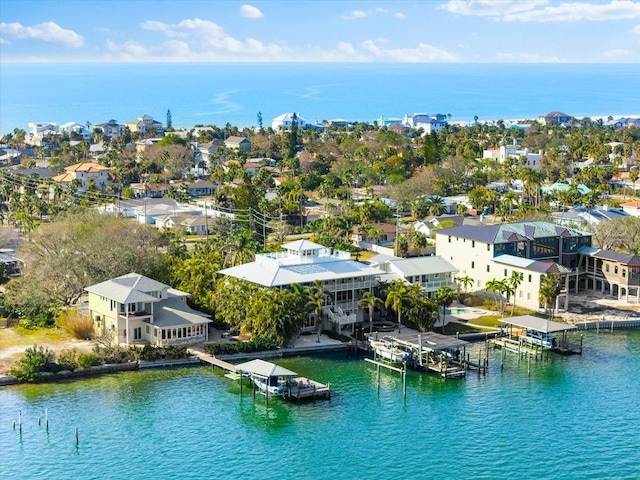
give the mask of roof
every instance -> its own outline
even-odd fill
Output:
[[[423,333],[400,334],[393,336],[385,336],[382,340],[393,340],[414,347],[419,348],[420,344],[424,348],[434,350],[443,350],[468,345],[469,342],[450,336],[440,334],[433,332],[421,332]]]
[[[68,172],[82,172],[93,173],[103,171],[108,171],[109,168],[99,164],[90,162],[84,162],[76,164],[67,167],[64,169]]]
[[[623,253],[602,249],[583,247],[577,251],[581,254],[605,260],[614,261],[623,265],[632,266],[640,266],[640,257],[636,255],[632,254]]]
[[[279,377],[292,377],[298,374],[297,373],[275,364],[259,359],[253,360],[236,365],[236,371],[240,371],[250,373],[250,374],[262,377],[270,377],[274,376]]]
[[[554,191],[569,191],[574,185],[580,194],[585,195],[591,192],[590,188],[583,184],[573,184],[558,182],[548,185],[542,185],[540,188],[541,192],[548,193]]]
[[[247,137],[235,136],[230,136],[224,141],[227,143],[240,143],[246,141],[250,142],[250,141]]]
[[[465,225],[438,230],[435,231],[436,235],[447,235],[465,238],[491,244],[531,240],[538,238],[555,237],[580,237],[591,236],[591,234],[574,229],[557,225],[547,222],[519,222],[515,223],[473,226]]]
[[[492,259],[493,262],[514,267],[542,273],[570,273],[570,270],[563,266],[553,262],[529,259],[511,255],[503,254]]]
[[[154,305],[153,314],[153,325],[159,327],[175,327],[187,325],[194,325],[210,323],[211,321],[207,315],[190,308],[182,298],[178,297],[170,297],[161,301]],[[150,320],[144,322],[151,323]]]
[[[264,286],[271,287],[289,285],[296,283],[300,284],[313,282],[315,280],[323,281],[344,279],[356,277],[383,275],[383,271],[377,268],[351,260],[337,258],[333,261],[310,262],[282,265],[275,262],[256,261],[236,266],[219,271],[219,273],[241,279]]]
[[[422,257],[417,257],[403,258],[393,257],[389,259],[383,259],[383,263],[388,263],[396,270],[402,273],[405,277],[432,273],[455,272],[459,270],[441,256],[424,256]]]
[[[308,240],[303,239],[283,244],[281,246],[287,250],[292,251],[297,251],[297,252],[301,251],[310,250],[325,249],[325,246],[315,243]]]
[[[166,285],[145,276],[134,273],[130,273],[125,275],[90,286],[84,289],[90,293],[93,293],[121,303],[146,302],[157,302],[159,299],[148,294],[147,292],[151,292],[160,291],[166,289]]]
[[[504,323],[510,324],[525,328],[528,330],[533,330],[545,333],[549,333],[573,330],[577,328],[575,326],[548,320],[544,318],[536,317],[529,315],[512,317],[503,319]]]

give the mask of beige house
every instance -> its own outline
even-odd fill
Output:
[[[118,344],[151,344],[160,346],[175,345],[186,345],[208,341],[208,325],[211,321],[207,315],[192,309],[187,305],[186,300],[189,294],[172,288],[162,283],[134,272],[85,288],[89,296],[89,313],[94,323],[94,330],[100,334],[111,332]]]
[[[553,273],[560,276],[563,289],[558,298],[556,307],[561,310],[567,310],[569,299],[569,291],[577,289],[579,280],[578,267],[581,258],[578,249],[591,246],[591,234],[545,222],[517,222],[519,223],[473,226],[461,226],[436,231],[436,252],[459,269],[459,276],[469,276],[474,280],[472,291],[486,290],[487,282],[495,279],[501,280],[510,276],[515,271],[523,274],[523,280],[516,295],[517,304],[535,310],[542,308],[538,300],[539,288],[546,275]]]
[[[91,162],[84,162],[65,167],[65,173],[52,177],[52,180],[68,187],[75,181],[77,185],[78,191],[98,190],[105,191],[108,185],[112,183],[112,177],[109,168],[99,164]]]

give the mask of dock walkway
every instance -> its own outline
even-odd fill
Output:
[[[288,382],[288,388],[286,394],[287,398],[299,400],[323,398],[330,398],[331,391],[330,384],[326,385],[316,381],[303,377],[298,377]]]

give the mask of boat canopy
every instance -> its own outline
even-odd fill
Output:
[[[384,338],[387,339],[391,339],[397,343],[406,345],[415,348],[420,348],[421,345],[424,350],[430,350],[439,351],[457,348],[468,344],[470,342],[453,337],[432,332],[421,332],[423,333],[403,334],[399,334],[392,337],[390,336]]]
[[[275,364],[259,359],[248,361],[235,366],[237,372],[243,372],[251,374],[251,375],[265,378],[272,377],[294,377],[297,373]]]
[[[501,320],[505,323],[535,331],[545,333],[562,332],[576,329],[575,326],[566,324],[528,315],[522,315]]]

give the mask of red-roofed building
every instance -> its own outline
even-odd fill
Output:
[[[98,190],[105,191],[107,187],[112,181],[112,177],[109,168],[99,164],[91,162],[84,162],[72,165],[65,168],[65,173],[52,177],[52,180],[67,187],[75,181],[78,191]]]

